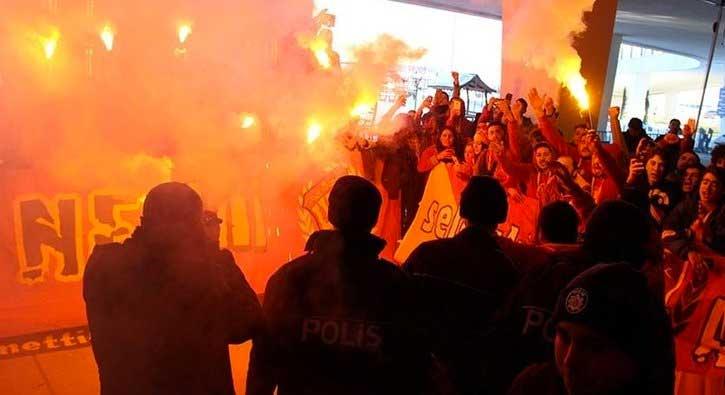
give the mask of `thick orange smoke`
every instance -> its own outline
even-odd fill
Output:
[[[588,29],[582,18],[584,12],[591,11],[595,0],[569,0],[564,7],[561,2],[543,1],[525,1],[506,22],[503,27],[507,33],[509,46],[504,53],[507,61],[523,63],[530,67],[544,70],[553,78],[568,88],[583,110],[590,106],[586,87],[587,82],[581,75],[581,58],[572,46],[572,37]]]
[[[105,186],[142,190],[159,181],[174,179],[190,182],[202,190],[211,205],[242,188],[253,188],[279,181],[281,190],[285,180],[303,178],[309,165],[336,160],[333,147],[322,147],[332,141],[336,130],[353,118],[374,106],[379,91],[399,61],[423,55],[388,35],[356,49],[357,63],[336,72],[322,69],[310,49],[299,45],[299,37],[315,37],[312,0],[289,0],[270,2],[258,0],[227,1],[135,0],[96,3],[92,17],[88,17],[85,3],[61,4],[57,13],[48,12],[40,1],[6,0],[0,20],[0,105],[3,146],[15,156],[31,163],[68,190]],[[317,125],[310,137],[310,119]]]

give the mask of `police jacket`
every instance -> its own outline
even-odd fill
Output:
[[[263,308],[267,318],[267,334],[254,339],[247,382],[247,395],[272,395],[276,387],[278,395],[301,394],[415,394],[420,392],[424,377],[425,353],[415,335],[409,319],[408,277],[394,265],[377,257],[386,244],[383,240],[369,234],[352,236],[335,231],[321,231],[311,236],[306,254],[281,267],[270,279],[266,288]]]
[[[412,275],[417,287],[417,311],[429,336],[436,357],[445,365],[456,392],[464,394],[484,394],[491,379],[485,368],[500,357],[491,352],[491,344],[496,344],[494,318],[519,280],[519,270],[501,250],[495,239],[482,228],[472,226],[465,229],[455,237],[424,243],[413,252],[402,268]]]

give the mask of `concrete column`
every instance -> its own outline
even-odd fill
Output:
[[[598,117],[597,130],[603,131],[607,129],[608,115],[607,111],[611,104],[614,89],[615,81],[619,60],[619,53],[623,38],[621,34],[614,34],[609,53],[609,59],[604,86],[602,93],[602,98]]]
[[[594,125],[598,125],[599,113],[602,106],[602,101],[610,59],[610,53],[618,0],[596,0],[593,11],[584,15],[584,20],[588,27],[587,31],[575,38],[573,46],[582,58],[582,74],[588,82],[588,91],[590,98],[590,107]],[[535,87],[558,100],[560,113],[559,128],[569,136],[573,131],[573,126],[584,121],[586,117],[581,115],[576,102],[567,90],[541,70],[533,69],[522,63],[509,61],[506,55],[507,48],[513,45],[509,41],[513,39],[507,32],[507,20],[513,20],[519,10],[524,9],[529,0],[502,0],[503,41],[502,94],[510,92],[516,97],[524,96],[530,87]],[[569,7],[569,0],[551,0],[552,7]],[[531,24],[552,23],[555,21],[544,21],[536,18],[541,16],[532,15]],[[517,42],[516,45],[526,45]]]

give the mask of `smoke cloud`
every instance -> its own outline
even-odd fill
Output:
[[[275,184],[282,191],[290,181],[304,177],[309,166],[338,160],[330,146],[335,130],[349,121],[351,110],[362,101],[374,106],[379,90],[399,62],[420,57],[423,51],[412,49],[393,37],[383,36],[373,43],[363,43],[354,50],[358,62],[341,70],[323,70],[300,41],[315,35],[312,1],[213,0],[204,2],[178,0],[106,2],[97,1],[90,16],[84,1],[58,2],[58,10],[48,11],[49,2],[5,1],[0,19],[0,121],[3,161],[21,163],[47,175],[48,179],[68,190],[110,186],[144,191],[157,182],[172,179],[189,182],[198,187],[211,204],[250,184]],[[107,52],[100,35],[106,25],[114,32],[113,49]],[[320,126],[320,138],[308,145],[306,131],[312,121]],[[47,59],[44,45],[54,35],[58,38],[52,58]],[[183,45],[179,44],[178,29],[183,25],[192,29]]]
[[[515,13],[507,19],[503,27],[507,36],[508,49],[504,52],[505,60],[522,63],[530,67],[546,71],[550,77],[567,86],[583,107],[589,106],[586,94],[586,81],[580,74],[582,60],[572,45],[572,38],[588,29],[582,18],[584,13],[592,10],[595,0],[570,0],[564,5],[561,1],[542,0],[521,2]]]

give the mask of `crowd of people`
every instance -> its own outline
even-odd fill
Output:
[[[558,112],[553,101],[533,88],[525,98],[491,99],[474,120],[468,120],[455,72],[452,98],[442,91],[425,100],[417,111],[399,113],[406,101],[401,97],[379,125],[393,132],[375,141],[345,135],[345,145],[384,163],[381,189],[364,177],[348,176],[338,179],[330,192],[328,218],[334,229],[317,231],[309,238],[303,255],[282,266],[270,277],[261,300],[253,293],[230,253],[219,248],[219,218],[204,210],[199,195],[183,183],[162,184],[147,194],[140,226],[126,242],[96,247],[86,267],[83,290],[103,394],[234,394],[228,345],[253,340],[246,390],[249,395],[296,394],[719,394],[725,391],[723,378],[688,372],[676,366],[673,319],[665,295],[679,275],[665,268],[667,259],[704,263],[709,271],[725,269],[725,146],[713,149],[710,166],[704,167],[694,149],[694,125],[673,119],[666,134],[653,140],[645,133],[641,120],[631,119],[623,132],[617,107],[609,110],[613,141],[607,144],[585,124],[575,126],[569,143],[557,124]],[[386,241],[372,234],[384,197],[400,200],[402,229],[411,225],[429,171],[445,165],[467,227],[454,237],[423,243],[399,266],[380,258]],[[536,239],[518,243],[497,235],[497,227],[506,221],[511,203],[527,197],[538,203]]]

